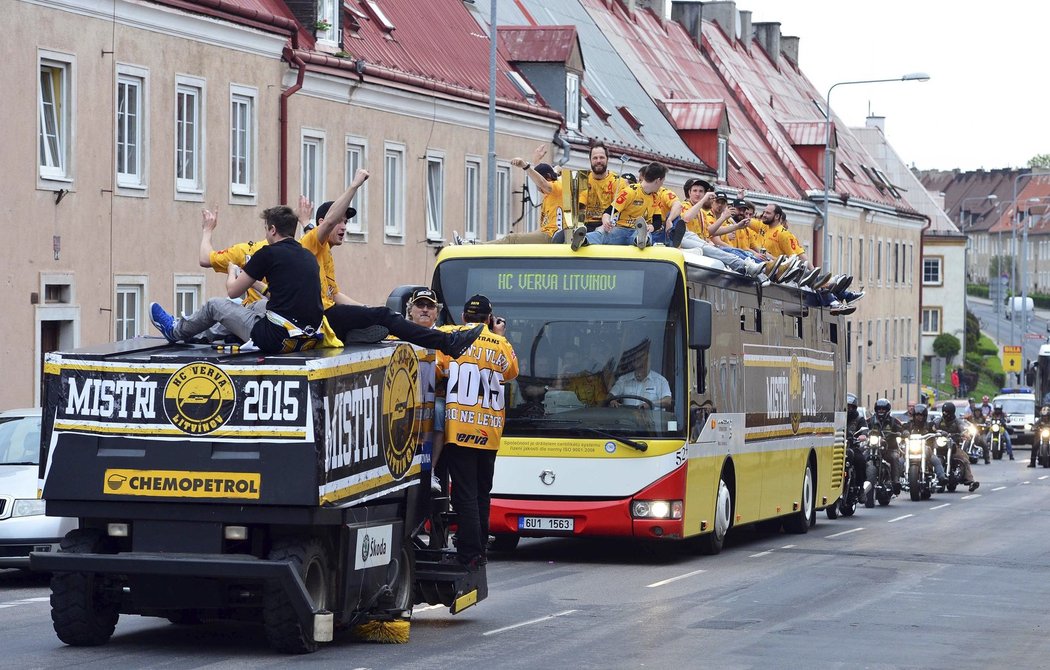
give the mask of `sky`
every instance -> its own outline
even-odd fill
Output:
[[[1036,154],[1050,154],[1050,77],[1046,76],[1050,52],[1050,2],[1039,0],[986,3],[939,0],[737,0],[737,10],[751,10],[753,22],[781,22],[781,34],[800,37],[799,58],[801,70],[823,96],[836,82],[892,78],[915,72],[926,72],[931,80],[837,86],[831,94],[831,107],[841,121],[852,127],[863,126],[869,113],[885,117],[885,133],[892,147],[906,164],[920,169],[967,170],[1024,167]]]

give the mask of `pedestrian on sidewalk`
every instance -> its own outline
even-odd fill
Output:
[[[954,397],[960,397],[960,382],[959,369],[954,367],[951,374],[951,384],[953,388]]]

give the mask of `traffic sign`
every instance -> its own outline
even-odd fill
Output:
[[[1022,355],[1020,346],[1010,345],[1003,345],[1003,368],[1004,372],[1021,372],[1022,369],[1021,364]]]
[[[1033,333],[1029,332],[1031,333],[1026,333],[1025,338],[1032,340],[1040,340],[1044,339],[1045,335],[1038,333]]]

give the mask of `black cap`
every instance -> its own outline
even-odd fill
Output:
[[[731,206],[738,209],[742,209],[746,208],[747,204],[745,200],[741,199],[735,199],[731,201]]]
[[[432,289],[425,287],[421,287],[414,290],[410,296],[409,303],[414,303],[420,301],[429,301],[436,305],[438,304],[438,300],[436,294]]]
[[[315,217],[315,221],[319,221],[325,218],[330,208],[334,203],[334,201],[327,201],[319,206],[316,211]],[[357,210],[351,206],[346,209],[346,219],[349,220],[355,217],[357,213]]]
[[[549,181],[555,181],[558,179],[558,175],[554,168],[549,163],[539,163],[534,166],[534,170],[543,177]]]
[[[728,201],[729,199],[728,195],[725,191],[719,190],[715,192],[716,200],[724,200]]]
[[[694,185],[700,185],[704,193],[714,190],[712,186],[708,181],[698,178],[691,178],[686,180],[684,187],[684,192],[687,198],[689,192]]]
[[[492,307],[490,301],[486,296],[480,294],[476,294],[468,299],[464,306],[464,314],[471,316],[486,316],[492,313]]]

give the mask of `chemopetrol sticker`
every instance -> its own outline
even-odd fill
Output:
[[[255,473],[176,471],[107,469],[104,476],[103,494],[156,497],[211,498],[220,499],[260,499],[261,474]]]

